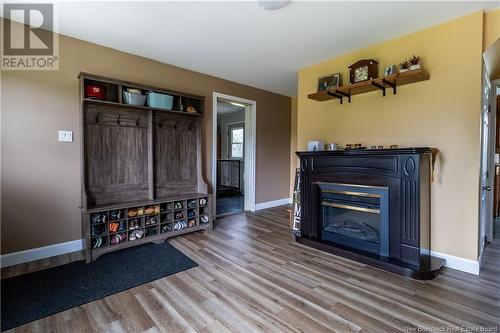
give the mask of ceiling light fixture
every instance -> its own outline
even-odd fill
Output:
[[[241,107],[245,107],[245,105],[243,104],[238,103],[234,102],[231,102],[229,103],[235,106]]]
[[[257,1],[259,6],[266,10],[277,10],[282,8],[286,6],[291,1],[287,0],[259,0]]]

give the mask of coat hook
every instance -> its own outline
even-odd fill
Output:
[[[136,126],[139,126],[139,122],[140,118],[139,116],[136,121]]]
[[[163,123],[163,119],[161,119],[159,124],[159,128],[162,128]]]
[[[119,125],[120,125],[120,121],[121,115],[119,115],[117,119],[117,122],[115,122]]]
[[[174,126],[174,129],[177,129],[178,128],[177,121]]]
[[[190,132],[192,129],[192,125],[194,124],[190,123],[188,129]]]
[[[95,118],[95,123],[98,123],[99,121],[99,117],[100,113],[98,112]]]

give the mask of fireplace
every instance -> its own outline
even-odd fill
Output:
[[[404,149],[296,152],[300,159],[301,186],[300,191],[300,232],[296,233],[296,240],[301,243],[367,264],[418,279],[429,279],[435,277],[444,261],[431,256],[430,228],[430,200],[432,152],[431,148],[402,148]]]
[[[389,256],[389,218],[388,187],[365,186],[330,183],[320,183],[321,195],[321,241],[342,245],[367,252],[384,256]]]

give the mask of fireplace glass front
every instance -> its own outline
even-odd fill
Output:
[[[329,186],[323,186],[321,190],[321,236],[322,240],[346,246],[367,252],[382,255],[388,255],[388,217],[385,188],[369,187],[355,187],[355,185],[351,185],[329,184]]]

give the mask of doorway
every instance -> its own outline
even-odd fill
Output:
[[[212,170],[214,206],[217,217],[239,213],[243,211],[253,211],[255,206],[255,124],[256,102],[241,98],[218,93],[214,93],[213,100],[213,161]]]
[[[493,146],[494,152],[493,165],[493,173],[492,171],[493,179],[493,218],[486,231],[486,235],[488,240],[495,243],[500,244],[500,80],[491,81],[490,105],[492,116],[495,120],[494,141]]]
[[[484,249],[489,242],[500,244],[500,109],[500,80],[490,81],[485,70],[483,73],[482,96],[482,111],[481,115],[482,119],[481,136],[480,196],[479,219],[479,254],[481,258]]]

